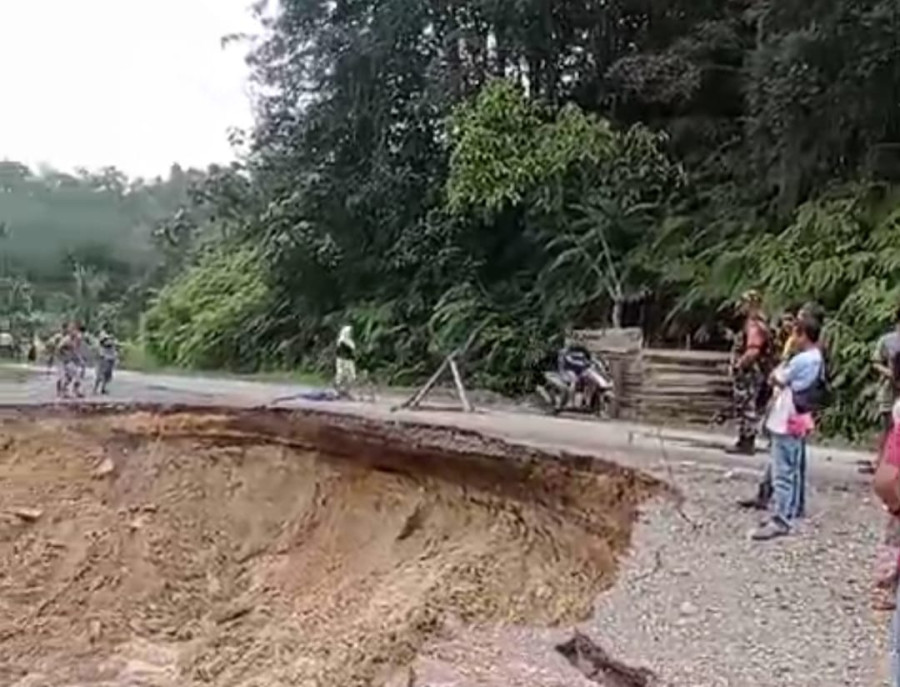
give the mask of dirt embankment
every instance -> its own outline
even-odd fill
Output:
[[[220,413],[135,411],[106,414],[9,416],[0,427],[0,684],[33,687],[88,685],[366,685],[384,683],[451,619],[457,624],[500,622],[553,623],[578,619],[589,612],[595,595],[612,581],[617,557],[627,545],[638,504],[659,486],[630,471],[578,458],[557,460],[473,435],[373,424],[345,418],[262,412]]]

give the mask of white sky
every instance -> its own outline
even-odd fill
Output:
[[[0,0],[0,158],[18,160],[33,165],[43,162],[67,171],[79,165],[93,169],[113,164],[132,176],[164,174],[174,161],[186,167],[230,160],[233,156],[226,137],[230,126],[248,127],[252,122],[244,54],[248,47],[240,42],[221,49],[220,39],[224,34],[258,29],[249,9],[252,0]]]

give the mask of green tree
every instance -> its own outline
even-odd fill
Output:
[[[148,315],[148,338],[166,360],[187,363],[321,365],[342,322],[358,326],[365,365],[399,381],[420,377],[435,361],[479,327],[472,371],[478,383],[517,392],[528,387],[531,368],[567,327],[641,323],[651,340],[724,346],[722,309],[746,286],[763,287],[774,308],[815,296],[830,306],[841,412],[860,413],[866,392],[864,351],[895,299],[891,232],[900,168],[898,5],[888,0],[765,3],[748,0],[600,0],[496,2],[282,0],[248,57],[261,97],[247,157],[233,168],[208,170],[199,180],[176,168],[158,190],[118,183],[113,175],[56,179],[60,191],[93,184],[99,195],[138,204],[147,217],[168,206],[154,235],[160,263],[147,283],[169,282]],[[171,322],[196,322],[173,305],[174,294],[193,294],[203,280],[220,279],[227,255],[252,253],[254,281],[266,294],[215,320],[223,331],[183,350]],[[0,185],[12,191],[36,182],[27,168],[0,166]],[[240,341],[244,331],[257,345],[235,351],[209,341]],[[832,428],[857,432],[864,423],[841,424],[836,410],[827,420]]]

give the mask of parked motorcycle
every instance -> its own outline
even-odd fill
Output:
[[[564,412],[578,412],[604,416],[615,393],[611,372],[606,362],[579,346],[571,346],[563,349],[558,353],[556,369],[543,372],[543,382],[537,386],[537,393],[545,410],[552,414]]]

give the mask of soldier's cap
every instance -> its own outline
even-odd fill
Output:
[[[751,289],[746,291],[741,295],[740,302],[742,303],[758,305],[762,303],[762,296],[758,290]]]

